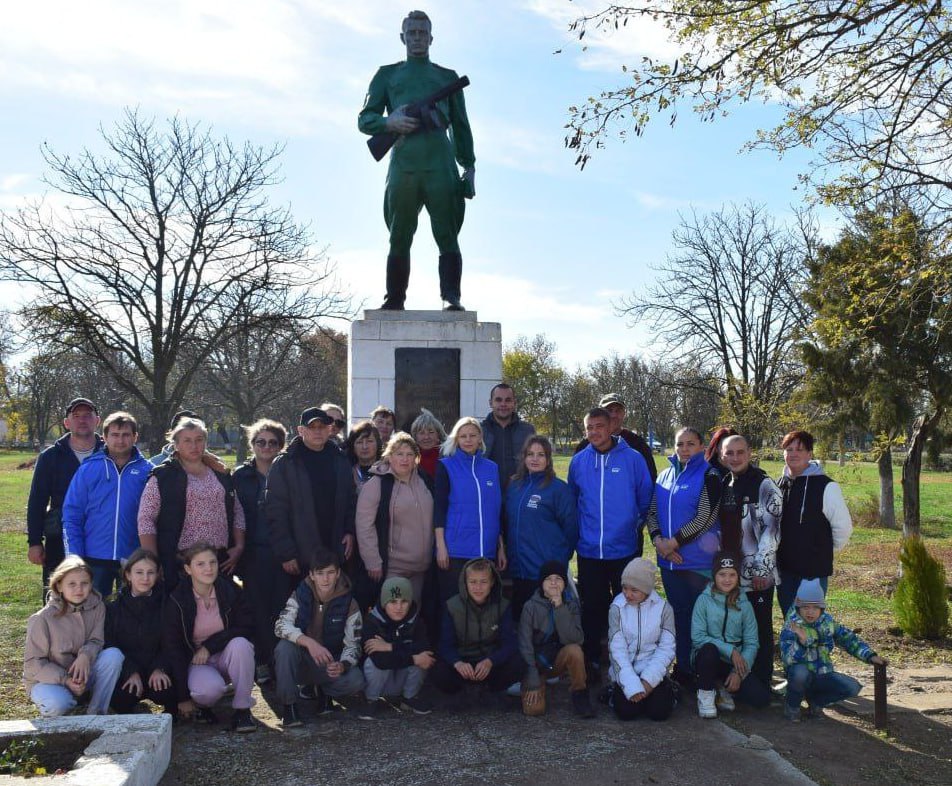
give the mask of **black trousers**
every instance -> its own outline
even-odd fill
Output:
[[[520,623],[522,609],[540,585],[540,581],[514,578],[512,580],[512,593],[510,605],[512,612],[513,619],[517,629]]]
[[[721,659],[720,652],[714,644],[708,643],[698,650],[695,660],[695,669],[698,680],[698,686],[700,690],[714,690],[717,686],[717,682],[725,679],[730,673],[732,669],[731,664]],[[769,685],[765,685],[758,677],[751,672],[741,683],[739,690],[734,695],[735,699],[756,708],[766,707],[770,702],[771,697]]]
[[[459,593],[459,578],[464,566],[470,560],[462,558],[450,558],[450,564],[448,570],[443,570],[437,566],[437,580],[439,591],[439,596],[441,607],[444,608],[447,601]]]
[[[143,696],[137,697],[134,693],[121,689],[125,679],[121,677],[115,687],[109,704],[117,714],[128,714],[132,713],[137,703],[143,700],[148,700],[163,707],[164,711],[175,716],[178,711],[176,695],[174,684],[162,691],[156,691],[149,687],[147,680],[149,675],[145,675],[143,679]]]
[[[753,607],[758,629],[758,652],[754,662],[751,667],[751,673],[757,677],[763,684],[770,687],[773,673],[774,645],[774,638],[772,614],[772,606],[775,589],[771,586],[763,591],[747,591],[747,597]]]
[[[661,721],[669,717],[675,705],[675,695],[669,680],[665,677],[648,696],[636,703],[630,701],[625,697],[622,687],[616,683],[613,687],[613,708],[616,715],[619,719],[625,721],[634,720],[641,717],[646,717],[652,720]]]
[[[588,661],[601,660],[601,641],[607,635],[609,607],[614,597],[622,592],[621,575],[626,565],[637,555],[633,554],[623,558],[604,560],[579,556],[577,561],[578,567],[578,589],[582,608],[581,613],[584,638],[583,650]]]
[[[514,683],[521,681],[527,667],[520,654],[516,652],[509,659],[502,663],[494,665],[487,678],[480,683],[473,682],[469,684],[483,684],[491,691],[500,691],[504,690]],[[430,680],[440,691],[450,694],[458,693],[468,681],[463,678],[452,665],[440,657],[433,667],[430,674]],[[475,666],[478,661],[466,661]]]
[[[244,586],[244,596],[250,605],[254,622],[254,643],[256,665],[270,665],[273,660],[273,655],[277,640],[274,631],[275,621],[285,605],[292,591],[292,577],[284,571],[269,545],[249,544],[246,548],[240,567],[240,573]]]

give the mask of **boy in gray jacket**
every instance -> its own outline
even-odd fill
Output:
[[[520,621],[519,638],[520,651],[528,667],[523,683],[522,705],[524,713],[530,717],[545,714],[545,679],[569,674],[573,710],[582,718],[593,718],[595,714],[587,689],[584,656],[581,646],[583,639],[580,607],[577,598],[567,590],[567,571],[565,565],[557,561],[547,561],[540,570],[539,587],[524,605]]]

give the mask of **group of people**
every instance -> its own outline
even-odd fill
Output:
[[[285,728],[302,725],[301,701],[314,702],[319,713],[332,711],[337,699],[364,692],[359,717],[373,720],[396,710],[427,715],[433,707],[422,691],[426,680],[446,694],[515,693],[528,716],[545,713],[547,686],[566,676],[575,714],[593,717],[592,686],[620,719],[669,717],[684,687],[696,690],[702,718],[733,708],[735,698],[758,708],[770,702],[774,655],[773,588],[786,619],[779,641],[787,682],[785,713],[791,718],[857,693],[859,684],[833,670],[830,653],[835,643],[867,662],[882,661],[868,646],[825,613],[825,593],[835,551],[845,546],[852,528],[840,489],[812,460],[813,436],[801,430],[784,436],[785,470],[778,484],[752,463],[748,439],[725,427],[707,441],[694,428],[679,429],[669,467],[656,475],[653,452],[639,435],[624,428],[625,401],[609,393],[584,418],[585,439],[576,449],[565,481],[555,475],[551,443],[518,415],[514,390],[502,382],[490,392],[490,413],[482,420],[463,416],[447,434],[437,417],[423,409],[407,432],[396,430],[395,413],[381,406],[349,431],[342,407],[329,403],[304,409],[291,442],[283,425],[267,418],[246,427],[252,457],[232,473],[207,447],[207,427],[193,412],[181,411],[172,419],[167,448],[149,462],[136,447],[138,426],[129,413],[114,412],[101,421],[94,402],[76,398],[66,407],[66,435],[38,456],[28,507],[29,560],[43,566],[49,601],[28,621],[24,685],[42,715],[62,715],[88,694],[89,713],[128,712],[143,698],[159,704],[175,717],[215,724],[214,706],[232,685],[232,728],[254,732],[252,686],[273,684]],[[655,563],[642,557],[645,530],[656,553]]]

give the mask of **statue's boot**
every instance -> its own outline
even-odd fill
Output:
[[[384,302],[380,308],[384,310],[403,310],[410,273],[410,257],[392,256],[387,257],[386,280],[386,294]]]
[[[462,265],[461,253],[449,253],[439,255],[439,273],[441,297],[445,304],[444,311],[465,311],[464,307],[460,303],[460,296]]]

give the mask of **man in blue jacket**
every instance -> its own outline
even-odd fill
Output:
[[[611,416],[604,408],[596,407],[585,416],[584,425],[589,444],[572,458],[567,481],[578,498],[579,539],[577,546],[580,600],[582,604],[583,647],[592,680],[599,681],[601,672],[601,640],[607,634],[608,611],[612,598],[622,592],[621,574],[630,560],[642,555],[644,522],[650,503],[653,486],[644,458],[624,441],[611,433]]]
[[[106,417],[103,423],[104,449],[92,455],[80,466],[68,488],[63,505],[63,531],[66,554],[81,556],[92,568],[94,587],[104,598],[111,594],[121,575],[121,564],[139,545],[137,518],[139,501],[151,469],[149,462],[136,448],[137,424],[133,416],[125,412],[115,412]]]
[[[44,597],[50,573],[57,567],[64,557],[62,526],[62,508],[67,489],[76,471],[84,460],[102,447],[103,441],[96,433],[99,417],[96,405],[87,398],[75,398],[67,405],[63,423],[66,433],[52,445],[40,453],[36,460],[27,507],[28,558],[31,563],[43,566]]]

